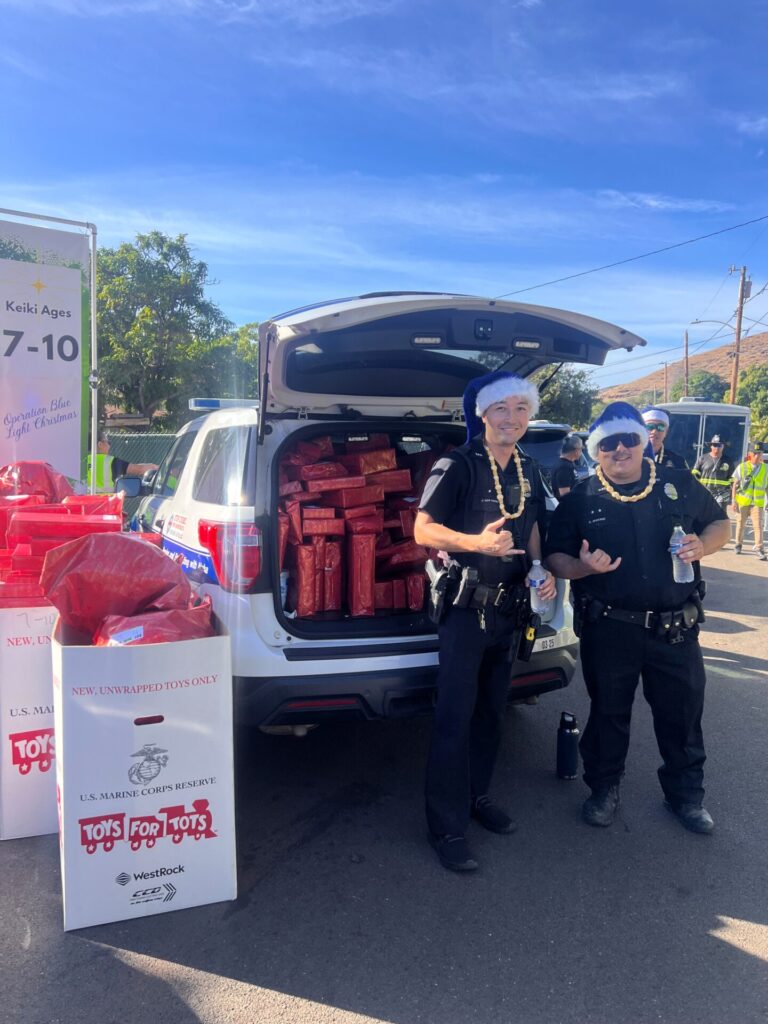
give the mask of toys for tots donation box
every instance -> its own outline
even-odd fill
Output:
[[[236,876],[230,640],[228,635],[142,646],[77,646],[67,626],[59,620],[53,634],[53,671],[64,925],[67,930],[236,898]]]
[[[3,742],[0,757],[0,839],[11,839],[57,832],[55,784],[55,750],[50,635],[56,612],[47,602],[40,601],[34,606],[0,607],[0,738]]]

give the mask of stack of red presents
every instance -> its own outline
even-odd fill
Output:
[[[371,616],[380,610],[420,611],[424,606],[426,549],[416,544],[412,535],[418,501],[407,456],[399,456],[386,433],[344,442],[343,452],[338,452],[329,436],[298,442],[290,453],[282,457],[279,469],[279,569],[289,571],[288,608],[301,617],[345,611],[352,616]]]
[[[45,462],[28,461],[14,463],[0,468],[0,607],[17,607],[45,603],[40,578],[46,553],[70,541],[92,533],[118,532],[122,530],[122,497],[118,495],[75,495],[67,479]]]

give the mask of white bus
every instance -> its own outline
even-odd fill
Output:
[[[719,435],[725,446],[724,454],[730,456],[729,461],[734,467],[744,460],[749,440],[750,426],[750,411],[749,407],[712,402],[690,398],[684,398],[675,403],[663,403],[659,406],[670,415],[670,429],[665,443],[672,450],[685,458],[692,469],[700,455],[709,451],[709,442],[714,435]]]

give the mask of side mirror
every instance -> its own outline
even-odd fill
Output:
[[[137,498],[149,492],[144,489],[141,479],[134,477],[127,477],[119,477],[115,483],[115,492],[123,491],[127,498]]]
[[[157,472],[157,469],[150,469],[145,472],[141,479],[142,484],[147,488],[151,488],[154,483]],[[146,491],[141,493],[147,493]]]

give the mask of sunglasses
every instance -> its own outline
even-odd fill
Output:
[[[723,443],[716,443],[712,442],[710,446],[713,447],[717,448],[721,448],[724,446]]]
[[[616,451],[620,443],[626,449],[637,447],[642,443],[642,439],[639,434],[631,433],[619,433],[603,439],[598,443],[598,449],[603,453]]]
[[[664,432],[667,430],[667,426],[663,424],[646,424],[646,429],[649,431]]]

